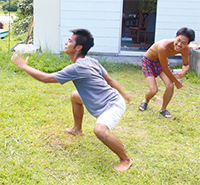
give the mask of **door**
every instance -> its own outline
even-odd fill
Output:
[[[121,48],[122,51],[146,51],[154,42],[155,31],[156,15],[156,10],[157,0],[123,0],[123,10],[122,27]],[[139,36],[137,40],[137,30],[135,29],[130,29],[130,27],[136,27],[138,23],[139,13],[148,13],[148,17],[146,29],[146,34],[145,33],[145,29],[140,31],[139,29]],[[141,20],[140,27],[142,26],[142,22]],[[145,40],[145,35],[146,35],[146,39]]]

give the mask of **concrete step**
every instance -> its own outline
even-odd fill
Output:
[[[93,57],[102,61],[119,62],[128,63],[132,63],[132,64],[141,66],[142,64],[142,59],[145,54],[145,52],[133,52],[121,51],[118,55],[112,54],[92,54],[92,58]],[[179,64],[182,64],[182,59],[180,55],[179,55],[172,57],[168,58],[168,60],[170,64],[170,66],[175,66]]]

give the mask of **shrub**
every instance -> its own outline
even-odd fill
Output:
[[[17,3],[18,5],[18,0],[13,0],[12,2],[11,0],[10,4],[8,0],[6,3],[4,3],[2,7],[3,11],[7,11],[5,10],[9,11],[16,12],[18,8]]]
[[[16,14],[17,18],[14,20],[13,27],[14,34],[17,34],[15,35],[21,34],[27,32],[33,15],[33,0],[20,0],[20,2],[18,4],[18,9]]]
[[[69,58],[66,54],[64,55],[59,55],[53,54],[49,52],[45,52],[47,53],[39,53],[25,54],[23,55],[24,59],[28,56],[29,56],[29,65],[35,68],[44,72],[51,73],[58,71],[62,69],[68,65],[72,63],[71,62]],[[0,70],[4,69],[5,70],[11,70],[17,72],[21,71],[16,65],[11,62],[11,58],[12,54],[11,52],[1,51],[0,52]]]

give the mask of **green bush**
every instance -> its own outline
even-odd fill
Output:
[[[24,59],[28,56],[29,56],[29,65],[37,69],[47,73],[52,73],[58,71],[71,64],[72,62],[69,57],[69,56],[64,53],[59,54],[61,55],[51,53],[51,52],[47,51],[44,53],[38,53],[40,52],[29,54],[25,54],[23,55]],[[125,72],[137,70],[141,70],[141,66],[136,66],[132,64],[118,63],[117,63],[110,61],[110,62],[103,60],[100,59],[100,63],[104,66],[106,70],[110,73],[118,71],[123,71]],[[10,51],[4,51],[0,46],[0,70],[4,69],[7,70],[11,70],[17,72],[22,72],[22,71],[18,69],[18,67],[10,61],[12,54]],[[200,79],[198,75],[193,71],[194,72],[187,72],[184,78],[193,83],[200,83]]]
[[[24,33],[26,33],[28,30],[33,14],[33,0],[20,0],[20,2],[18,4],[18,9],[16,13],[17,18],[14,21],[12,25],[13,27],[14,34],[18,35]]]
[[[29,65],[35,68],[44,72],[50,73],[58,71],[62,69],[68,65],[72,63],[67,55],[59,55],[53,54],[49,52],[45,52],[47,53],[39,53],[25,54],[23,55],[24,59],[28,56],[29,56]],[[12,54],[11,52],[1,51],[0,52],[0,70],[9,70],[17,72],[22,72],[16,65],[11,62],[11,58]]]
[[[3,11],[7,10],[8,11],[16,12],[18,8],[17,3],[18,5],[18,0],[14,0],[9,3],[9,1],[5,2],[2,6]]]
[[[5,2],[4,1],[0,1],[0,10],[2,10],[2,6],[3,6]]]
[[[43,53],[36,53],[30,54],[29,61],[29,65],[37,69],[47,73],[50,73],[58,71],[62,69],[68,65],[72,63],[70,59],[67,55],[57,55],[50,52],[47,52]]]
[[[186,73],[185,78],[189,80],[190,82],[198,84],[200,83],[200,78],[195,71],[191,71],[191,72]]]
[[[11,55],[12,54],[4,51],[0,51],[0,70],[5,69],[6,70],[10,69],[8,70],[15,70],[16,72],[17,68],[16,67],[12,65],[10,61]]]

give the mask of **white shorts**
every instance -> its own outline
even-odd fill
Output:
[[[126,109],[126,105],[124,100],[120,94],[120,99],[109,109],[101,114],[98,118],[96,122],[97,123],[103,124],[107,126],[110,130],[114,128],[117,124],[121,118],[124,113]]]

